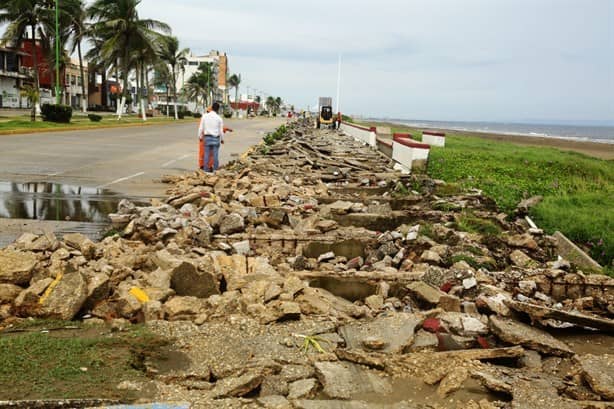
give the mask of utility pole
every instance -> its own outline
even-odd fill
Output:
[[[56,104],[60,105],[60,90],[59,59],[59,9],[58,4],[59,0],[55,0],[55,43],[56,65],[56,82],[55,86],[56,96]]]
[[[336,104],[336,108],[335,112],[337,113],[341,111],[339,111],[340,101],[340,93],[341,73],[341,54],[339,54],[338,65],[337,89]]]

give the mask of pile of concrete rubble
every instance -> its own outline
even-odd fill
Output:
[[[292,122],[283,138],[269,146],[261,146],[213,175],[199,172],[165,180],[170,186],[168,199],[141,208],[123,200],[111,218],[115,233],[96,243],[78,233],[63,236],[25,234],[0,253],[0,328],[26,316],[148,324],[153,330],[175,337],[178,349],[195,354],[186,368],[168,374],[150,366],[149,370],[161,399],[189,401],[203,407],[392,408],[607,408],[614,399],[614,352],[596,348],[594,353],[580,353],[554,335],[573,334],[614,344],[614,278],[584,273],[557,255],[554,240],[522,219],[500,213],[493,202],[478,191],[460,192],[441,181],[394,171],[390,159],[338,132],[314,130],[307,121]],[[481,394],[463,395],[462,391],[479,390]]]

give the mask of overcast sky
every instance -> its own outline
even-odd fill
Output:
[[[140,17],[156,18],[171,25],[182,46],[191,48],[196,55],[215,49],[228,53],[231,72],[242,74],[241,93],[249,86],[283,98],[299,107],[315,104],[318,96],[336,96],[338,54],[342,54],[341,110],[347,113],[412,119],[521,121],[526,120],[614,120],[614,0],[309,0],[305,1],[259,0],[210,1],[206,0],[141,0]]]

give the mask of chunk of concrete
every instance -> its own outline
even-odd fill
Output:
[[[420,301],[423,301],[431,306],[435,306],[439,303],[442,296],[447,294],[432,286],[422,281],[416,281],[411,283],[407,287],[411,294]]]
[[[544,331],[510,319],[494,316],[490,316],[489,321],[490,327],[495,334],[503,341],[514,345],[521,345],[527,348],[535,350],[545,354],[568,357],[574,355],[573,351],[565,344]]]
[[[576,356],[575,359],[581,367],[583,377],[590,386],[592,390],[603,398],[609,401],[614,401],[614,354],[595,355],[589,354]]]
[[[318,385],[318,380],[311,378],[306,379],[298,380],[289,384],[289,390],[288,399],[306,399],[313,398],[316,393]]]
[[[17,285],[27,285],[33,276],[33,272],[38,260],[36,254],[29,252],[21,252],[8,249],[0,250],[0,283],[7,283]]]
[[[346,362],[315,362],[316,375],[323,386],[323,393],[332,399],[349,399],[358,394],[368,393],[385,395],[392,392],[392,386],[388,380],[380,376],[375,372],[365,369],[358,365]]]
[[[212,391],[213,398],[241,397],[248,394],[252,391],[260,386],[263,380],[263,374],[256,372],[248,372],[247,374],[237,377],[225,378],[220,380],[216,383],[216,387]]]
[[[603,268],[594,260],[571,241],[564,235],[560,231],[556,231],[553,236],[555,238],[557,245],[557,250],[560,256],[576,265],[579,268],[586,271],[602,272]]]
[[[212,295],[220,293],[218,281],[212,273],[200,271],[191,263],[184,261],[173,269],[171,273],[171,288],[175,290],[178,296],[190,296],[202,298],[206,298]]]
[[[382,347],[378,348],[378,352],[389,353],[403,353],[412,345],[416,328],[421,324],[422,318],[416,315],[408,313],[397,313],[387,317],[379,317],[370,322],[354,322],[341,327],[339,330],[340,334],[345,340],[348,349],[356,349],[371,350],[364,341],[374,337],[380,339]]]
[[[56,318],[64,320],[72,320],[80,310],[84,304],[87,298],[88,286],[87,280],[81,272],[70,272],[64,274],[54,281],[43,295],[40,301],[42,315]]]

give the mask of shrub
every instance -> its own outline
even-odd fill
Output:
[[[102,116],[101,115],[93,114],[88,114],[88,118],[93,122],[100,122],[102,120]]]
[[[202,114],[197,112],[195,112],[194,114],[193,112],[193,117],[196,118],[201,118],[202,116]]]
[[[178,119],[184,119],[185,115],[185,112],[183,111],[178,111],[177,114]]]
[[[233,114],[233,112],[229,110],[226,110],[223,112],[223,116],[228,119],[229,118],[231,118]]]
[[[42,116],[45,121],[61,123],[69,123],[72,117],[72,107],[64,105],[58,104],[44,104],[41,108],[41,112]]]

